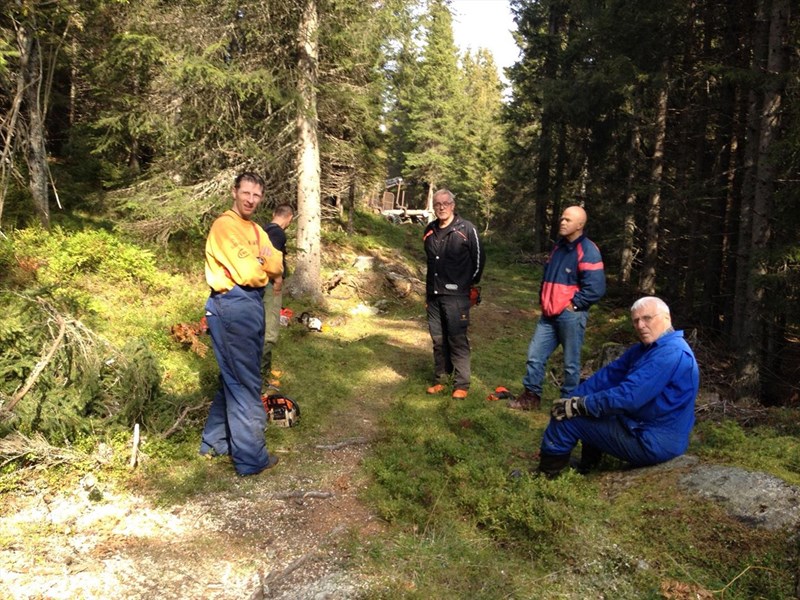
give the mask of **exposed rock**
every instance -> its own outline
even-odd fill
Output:
[[[401,298],[404,298],[413,293],[421,295],[424,291],[424,285],[420,280],[391,271],[386,273],[386,278],[389,282],[397,295]]]
[[[782,529],[790,530],[796,528],[800,523],[800,489],[785,483],[777,477],[761,472],[751,472],[736,467],[700,464],[678,480],[681,486],[702,496],[719,502],[724,505],[730,514],[748,523],[771,530]]]
[[[357,271],[362,272],[375,268],[376,261],[374,256],[357,256],[354,262],[353,266]]]
[[[655,466],[608,473],[605,478],[616,486],[626,488],[633,484],[639,477],[657,472],[676,471],[683,472],[678,479],[678,484],[685,490],[721,504],[730,515],[751,525],[771,530],[784,530],[791,531],[800,526],[800,488],[788,484],[775,476],[762,472],[753,472],[737,467],[702,463],[697,456],[685,455]]]

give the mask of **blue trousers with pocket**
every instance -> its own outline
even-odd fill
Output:
[[[541,396],[545,374],[546,363],[559,344],[563,347],[564,378],[561,388],[561,397],[569,397],[572,390],[580,384],[581,360],[581,352],[588,316],[586,311],[565,311],[554,317],[541,316],[528,348],[526,374],[522,381],[525,388]]]
[[[213,399],[202,436],[200,454],[214,453],[231,456],[238,474],[247,475],[260,472],[268,463],[269,458],[265,440],[266,414],[260,395],[262,382],[260,371],[264,334],[263,288],[248,288],[237,286],[225,293],[212,293],[207,302],[205,313],[214,351],[220,370],[220,386]]]
[[[634,467],[653,465],[674,458],[675,454],[660,452],[657,446],[645,443],[645,440],[630,430],[619,416],[612,415],[603,418],[580,417],[559,421],[551,419],[544,433],[540,449],[543,454],[556,455],[569,454],[579,441],[627,462]]]

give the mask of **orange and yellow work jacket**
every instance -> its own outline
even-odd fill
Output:
[[[232,210],[228,210],[215,220],[208,235],[205,248],[205,272],[207,284],[215,291],[222,293],[229,291],[236,285],[256,288],[265,286],[269,280],[282,274],[282,253],[274,248],[264,230],[255,222],[244,219]]]

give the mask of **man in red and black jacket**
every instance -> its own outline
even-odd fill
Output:
[[[466,398],[470,383],[470,347],[467,335],[471,302],[470,289],[479,283],[485,262],[484,250],[476,229],[473,224],[456,214],[454,196],[449,190],[441,189],[433,195],[433,206],[436,217],[426,228],[423,237],[424,246],[427,258],[426,299],[427,318],[433,345],[434,369],[434,382],[426,391],[430,394],[437,394],[445,390],[445,382],[453,375],[453,398]]]
[[[602,298],[606,290],[604,267],[601,254],[596,245],[583,234],[587,219],[586,211],[578,206],[570,206],[564,210],[560,218],[559,239],[552,251],[545,266],[540,292],[541,316],[528,349],[526,374],[523,379],[524,391],[519,397],[508,404],[509,408],[520,410],[531,410],[539,408],[547,360],[559,344],[563,347],[564,361],[564,376],[561,388],[561,397],[570,397],[572,391],[580,382],[581,361],[580,356],[590,307]]]

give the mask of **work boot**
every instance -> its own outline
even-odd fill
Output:
[[[603,452],[599,448],[582,442],[582,446],[581,457],[575,468],[578,473],[585,475],[598,466],[602,458]]]
[[[507,405],[508,408],[515,410],[527,411],[536,410],[540,407],[541,399],[537,393],[531,391],[526,388],[520,396],[515,399],[510,401]]]
[[[237,473],[239,477],[251,477],[265,472],[273,468],[280,460],[278,456],[273,455],[269,455],[267,464],[260,470],[254,473]]]
[[[549,479],[553,479],[558,476],[565,467],[569,464],[570,454],[551,455],[542,453],[540,456],[540,460],[538,468],[538,472],[542,473]]]

